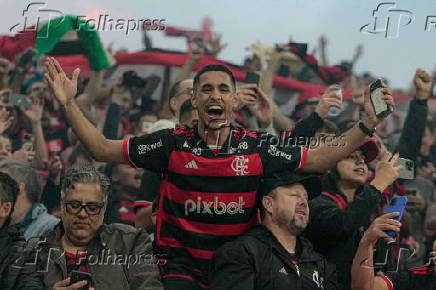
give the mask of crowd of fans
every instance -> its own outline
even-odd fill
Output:
[[[339,65],[344,77],[328,79],[295,44],[277,46],[262,63],[264,55],[254,54],[246,59],[242,67],[261,76],[260,83],[237,84],[231,70],[222,65],[209,65],[194,73],[194,66],[207,54],[217,58],[224,47],[219,36],[206,42],[200,37],[195,38],[187,59],[172,84],[163,87],[162,100],[157,102],[143,89],[145,80],[132,71],[125,72],[114,84],[104,85],[105,71],[93,71],[89,79],[82,78],[78,69],[68,77],[54,57],[42,56],[36,61],[22,62],[23,53],[17,56],[15,64],[0,57],[0,289],[9,289],[136,289],[436,289],[436,276],[433,253],[436,249],[436,125],[427,106],[436,79],[419,68],[412,78],[414,86],[405,117],[397,110],[383,119],[377,119],[370,101],[369,84],[376,79],[368,73],[360,75],[353,72],[353,66],[363,52],[359,46],[353,59]],[[321,93],[317,90],[272,98],[273,78],[277,75],[327,87]],[[408,203],[401,221],[394,220],[398,213],[384,214],[389,203],[395,196],[408,196]],[[401,157],[414,161],[414,179],[400,179],[396,162]],[[404,92],[382,87],[384,102],[395,107],[395,94]],[[327,68],[326,39],[320,38],[321,65]],[[292,112],[284,113],[282,106],[290,99],[296,99]],[[350,89],[350,101],[345,104],[339,93]],[[28,98],[29,105],[18,105],[12,98]],[[153,49],[148,32],[144,37],[147,51]],[[386,235],[387,230],[396,231],[395,237]],[[332,106],[339,110],[340,114],[331,114]]]

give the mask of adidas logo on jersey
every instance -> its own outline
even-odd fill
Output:
[[[279,273],[286,275],[288,275],[288,274],[285,268],[283,266],[279,271]]]
[[[198,169],[198,167],[195,161],[196,160],[193,160],[189,162],[185,165],[185,168],[189,168]]]

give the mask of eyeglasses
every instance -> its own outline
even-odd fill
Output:
[[[187,88],[174,95],[174,97],[179,97],[179,96],[184,94],[188,94],[192,92],[193,92],[193,88]]]
[[[6,106],[0,105],[0,110],[1,110],[5,109],[6,111],[11,112],[13,111],[13,107],[11,106]]]
[[[94,203],[82,204],[78,201],[72,201],[68,202],[63,203],[66,207],[66,211],[70,214],[79,214],[83,208],[84,210],[85,208],[86,213],[91,216],[99,215],[101,211],[101,210],[104,206],[104,203]]]

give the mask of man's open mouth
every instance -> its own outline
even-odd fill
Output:
[[[207,115],[212,119],[221,119],[224,111],[222,107],[218,105],[211,105],[213,106],[209,106],[206,110]]]

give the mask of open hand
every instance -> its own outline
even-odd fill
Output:
[[[48,83],[56,98],[60,105],[64,107],[73,102],[75,96],[77,92],[77,82],[80,71],[80,69],[78,68],[74,70],[73,75],[71,79],[68,78],[57,61],[52,57],[48,57],[45,65],[48,71],[44,76]]]

